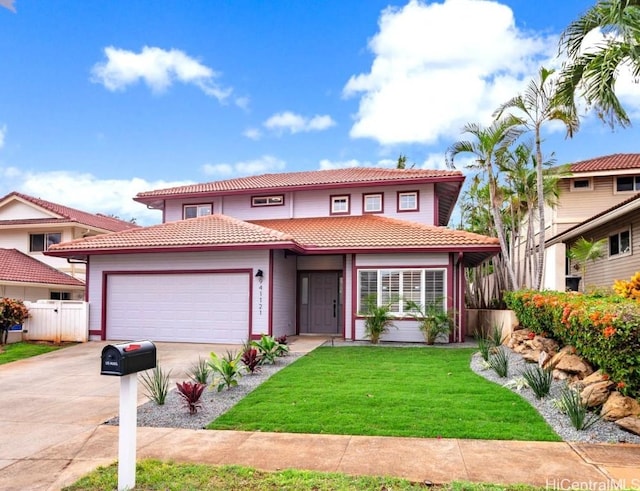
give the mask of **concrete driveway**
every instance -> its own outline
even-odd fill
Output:
[[[88,342],[32,358],[0,366],[0,489],[58,489],[57,483],[70,465],[82,465],[69,458],[69,453],[80,452],[82,443],[87,441],[102,423],[119,414],[120,377],[99,375],[102,347],[113,342]],[[212,351],[222,354],[228,349],[239,349],[238,345],[170,343],[156,343],[157,359],[163,369],[171,370],[172,382],[186,380],[188,369],[201,358],[208,358]],[[108,452],[102,463],[106,466],[117,459],[117,453]],[[138,403],[146,402],[142,385],[138,384]],[[79,447],[67,449],[65,457],[60,451],[65,444]],[[87,464],[87,472],[96,466],[94,461]]]

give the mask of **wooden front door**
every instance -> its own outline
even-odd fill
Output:
[[[336,334],[340,332],[340,323],[342,308],[339,285],[341,280],[341,274],[337,272],[310,272],[301,274],[300,280],[302,285],[299,305],[300,321],[300,333]]]

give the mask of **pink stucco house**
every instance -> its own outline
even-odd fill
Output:
[[[359,314],[361,301],[369,294],[376,294],[380,303],[397,297],[422,303],[440,301],[456,314],[456,324],[449,340],[454,343],[465,339],[464,270],[499,252],[498,239],[446,228],[465,177],[457,170],[353,168],[261,175],[138,193],[135,200],[162,213],[162,224],[61,243],[49,248],[46,254],[87,262],[87,292],[90,305],[90,335],[92,339],[238,343],[265,333],[275,336],[320,333],[356,340],[365,339],[364,320]],[[423,339],[415,321],[405,315],[402,300],[393,304],[397,327],[381,339],[390,341],[419,342]]]

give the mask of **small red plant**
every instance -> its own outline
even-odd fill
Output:
[[[179,394],[183,399],[185,404],[188,408],[191,415],[196,414],[198,409],[202,408],[202,403],[199,401],[206,386],[202,383],[185,381],[182,384],[176,383]]]
[[[282,345],[287,345],[287,335],[281,335],[283,336],[276,337],[275,340],[278,343]]]
[[[255,373],[260,371],[261,369],[260,365],[262,361],[262,357],[259,352],[256,348],[249,347],[245,349],[241,358],[242,363],[246,366],[247,370],[251,373]]]

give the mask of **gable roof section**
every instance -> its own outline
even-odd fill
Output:
[[[107,232],[113,232],[140,227],[133,223],[99,214],[93,214],[24,194],[13,191],[0,199],[0,207],[1,207],[13,200],[18,200],[40,208],[52,215],[51,218],[25,219],[9,220],[0,220],[0,225],[7,225],[29,223],[58,223],[65,221],[87,226]]]
[[[636,170],[640,173],[640,152],[633,154],[614,154],[595,158],[573,163],[570,166],[571,173],[608,173],[612,171],[623,171]]]
[[[2,264],[0,271],[0,282],[23,283],[39,284],[43,285],[85,288],[85,283],[62,272],[15,249],[8,249],[0,248],[0,264]]]
[[[363,184],[374,185],[394,183],[398,184],[407,183],[443,181],[449,180],[462,182],[464,177],[461,171],[453,170],[407,169],[397,169],[354,167],[353,168],[268,174],[217,181],[138,193],[134,200],[156,208],[163,199],[192,197],[205,195],[226,194],[234,194],[246,192],[269,192],[293,190],[307,188],[328,188],[362,186]]]
[[[51,246],[46,254],[55,256],[83,258],[92,254],[106,254],[166,252],[170,251],[185,252],[231,248],[274,248],[287,249],[303,254],[318,254],[356,252],[467,252],[471,254],[464,259],[471,265],[500,251],[497,239],[467,232],[440,227],[428,226],[396,219],[372,215],[361,216],[260,220],[247,222],[227,216],[214,214],[207,216],[121,232],[86,238]]]
[[[598,226],[606,224],[615,219],[626,214],[640,209],[640,193],[637,193],[628,199],[609,208],[593,216],[582,222],[577,224],[547,240],[545,245],[549,246],[570,240],[577,237]]]

